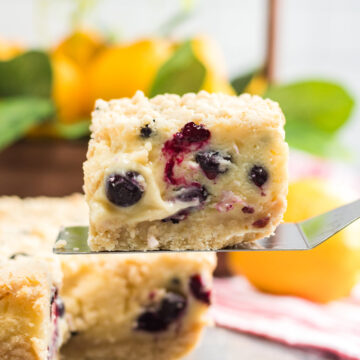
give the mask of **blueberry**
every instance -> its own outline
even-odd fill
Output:
[[[189,206],[188,208],[181,210],[175,214],[162,220],[162,222],[167,222],[171,221],[173,224],[177,224],[181,221],[185,220],[189,214],[193,211],[198,209],[206,200],[208,198],[209,194],[205,186],[201,186],[199,183],[195,183],[188,187],[183,187],[177,190],[177,194],[175,198],[178,200],[185,202],[190,202],[198,199],[199,204],[195,206]]]
[[[263,217],[265,218],[261,218],[255,221],[252,225],[257,228],[264,228],[269,222],[270,218],[268,217]]]
[[[262,166],[254,165],[251,169],[249,173],[249,177],[250,179],[256,186],[261,187],[267,182],[268,178],[268,172]]]
[[[191,276],[189,286],[192,293],[195,298],[204,303],[208,305],[212,304],[211,303],[211,291],[205,289],[201,276],[198,274]]]
[[[12,254],[9,258],[9,259],[14,260],[18,257],[20,256],[25,257],[29,256],[29,254],[21,252],[19,252]]]
[[[181,179],[176,178],[174,175],[174,168],[179,156],[184,153],[200,149],[206,142],[210,139],[211,135],[210,131],[206,129],[202,124],[198,125],[193,122],[189,122],[178,132],[174,134],[172,139],[166,141],[162,148],[162,153],[166,156],[167,160],[165,167],[164,173],[164,177],[165,181],[173,185],[178,185],[181,183]]]
[[[177,320],[183,313],[187,305],[187,301],[184,295],[176,293],[168,292],[165,296],[157,306],[148,308],[147,310],[138,317],[136,327],[137,330],[141,330],[149,332],[158,332],[167,330],[170,325]]]
[[[173,224],[177,224],[186,219],[190,212],[190,208],[188,208],[180,211],[173,215],[169,217],[165,218],[160,221],[164,222],[172,222]]]
[[[62,299],[58,296],[55,301],[56,307],[56,315],[60,317],[60,318],[64,317],[65,313],[65,305]]]
[[[231,161],[231,156],[227,154],[222,154],[218,151],[209,150],[207,151],[202,151],[197,153],[195,157],[195,161],[199,164],[204,173],[205,173],[206,177],[212,180],[216,178],[218,174],[222,174],[228,171],[228,166]]]
[[[152,133],[152,129],[149,126],[149,124],[146,124],[145,126],[140,129],[140,136],[143,138],[148,138],[150,137]]]
[[[256,210],[252,207],[249,206],[245,206],[242,208],[242,212],[248,214],[253,214],[255,211]]]
[[[207,141],[210,137],[210,131],[206,129],[202,124],[198,125],[193,122],[188,122],[183,128],[181,132],[182,132],[184,140],[189,142],[190,143]]]
[[[193,122],[189,122],[178,132],[174,134],[173,138],[165,143],[162,151],[164,154],[169,155],[179,154],[181,152],[188,151],[191,144],[197,144],[201,145],[210,139],[211,133],[202,124],[198,125]]]
[[[173,278],[172,278],[170,282],[172,284],[170,285],[176,286],[177,286],[177,287],[181,285],[181,280],[179,278],[175,277]]]
[[[141,198],[144,192],[144,185],[145,181],[142,175],[134,171],[128,171],[124,174],[117,173],[111,174],[106,180],[106,195],[109,201],[114,204],[121,207],[128,207],[133,205],[137,203]]]
[[[165,180],[170,183],[174,185],[176,185],[178,182],[174,175],[175,160],[174,158],[170,158],[170,160],[168,160],[165,166],[164,175]]]
[[[52,305],[54,303],[58,296],[58,290],[54,285],[51,290],[51,294],[50,305]]]
[[[50,307],[51,311],[50,312],[52,317],[54,310],[54,315],[62,318],[65,314],[65,306],[63,301],[60,297],[58,291],[59,290],[55,287],[53,287],[51,293]],[[55,304],[55,308],[53,307]]]
[[[198,199],[200,204],[201,203],[205,202],[209,194],[205,186],[198,185],[192,185],[192,186],[180,188],[178,191],[178,195],[176,196],[176,200],[177,199],[184,202],[190,202]]]

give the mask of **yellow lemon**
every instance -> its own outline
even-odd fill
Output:
[[[243,274],[257,287],[261,290],[277,294],[284,294],[295,295],[319,302],[326,302],[348,296],[359,278],[360,250],[360,234],[358,222],[345,229],[315,249],[306,251],[237,253],[230,253],[228,258],[230,268],[234,273]],[[289,188],[288,201],[288,207],[284,219],[287,222],[301,221],[340,206],[344,201],[336,195],[326,182],[320,180],[306,179],[291,184]]]
[[[227,72],[225,59],[221,50],[221,49],[214,39],[204,35],[192,39],[192,47],[196,57],[203,63],[207,71],[202,88],[204,90],[210,92],[220,92],[231,95],[235,95],[235,92],[228,80],[228,76]]]
[[[0,59],[1,61],[5,61],[10,59],[20,54],[24,50],[21,46],[17,44],[2,38],[0,38]]]
[[[221,93],[231,95],[236,95],[235,91],[231,85],[228,80],[212,75],[206,75],[202,89],[210,93]]]
[[[78,30],[71,34],[63,40],[60,43],[54,50],[54,56],[61,55],[68,57],[68,58],[81,67],[86,66],[99,51],[104,48],[105,44],[103,39],[97,32],[89,30]]]
[[[99,54],[89,68],[88,76],[91,94],[90,98],[91,106],[93,106],[94,101],[99,98],[107,100],[114,98],[118,98],[132,96],[137,90],[141,90],[147,93],[150,89],[152,83],[160,66],[169,58],[173,50],[173,45],[169,40],[158,38],[138,40],[134,43],[112,46],[106,49]]]
[[[53,89],[52,94],[57,110],[57,117],[60,122],[67,123],[73,123],[82,118],[89,115],[86,110],[87,89],[84,76],[79,66],[66,56],[60,54],[54,55],[51,57],[53,72]]]
[[[265,76],[260,73],[253,76],[253,77],[245,89],[244,93],[248,93],[254,95],[260,95],[260,96],[264,94],[268,86],[268,83]]]

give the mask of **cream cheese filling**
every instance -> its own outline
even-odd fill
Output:
[[[91,216],[93,222],[114,222],[130,224],[134,224],[146,221],[152,221],[165,219],[175,214],[180,211],[190,207],[194,207],[199,205],[198,199],[189,202],[185,202],[176,200],[164,200],[161,195],[161,191],[155,180],[155,176],[150,162],[145,166],[128,154],[121,154],[106,168],[103,179],[95,193],[91,206]],[[132,206],[128,207],[119,207],[110,203],[106,196],[105,187],[106,180],[108,176],[114,173],[122,173],[125,171],[136,171],[144,177],[145,181],[143,185],[145,190],[143,195],[139,202]]]

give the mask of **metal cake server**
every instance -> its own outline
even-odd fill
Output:
[[[215,251],[219,252],[242,251],[258,251],[281,250],[308,250],[317,246],[356,220],[360,218],[360,198],[358,200],[333,210],[320,215],[298,223],[285,223],[278,226],[274,234],[267,238],[252,242],[244,243],[218,250],[149,250],[145,251],[141,250],[133,251],[111,251],[95,252],[90,249],[87,244],[88,234],[88,227],[84,226],[66,227],[61,230],[56,241],[53,251],[57,254],[102,254],[106,253],[110,254],[119,253],[125,254],[134,253],[153,253],[166,252]]]

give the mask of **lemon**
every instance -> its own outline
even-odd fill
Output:
[[[79,66],[69,58],[61,54],[52,55],[51,59],[53,71],[53,87],[52,94],[57,110],[57,119],[63,123],[73,123],[85,117],[90,115],[86,109],[86,105],[88,94],[84,74]]]
[[[142,90],[147,94],[159,68],[170,56],[173,50],[173,45],[170,41],[160,38],[153,38],[141,40],[128,44],[112,46],[106,49],[99,54],[89,68],[88,75],[90,90],[91,91],[90,98],[91,106],[93,106],[94,101],[99,98],[107,100],[114,98],[129,97],[133,96],[137,90]]]
[[[268,83],[266,77],[261,73],[254,75],[253,77],[245,89],[244,93],[248,93],[254,95],[258,95],[262,96],[265,92],[268,86]]]
[[[194,38],[191,43],[195,56],[202,62],[206,69],[206,73],[202,89],[211,93],[214,92],[219,92],[231,95],[235,95],[235,92],[228,80],[228,76],[226,66],[225,59],[219,46],[213,38],[203,35]]]
[[[54,49],[53,53],[56,57],[58,55],[67,57],[75,63],[81,67],[85,66],[91,61],[94,56],[104,48],[105,43],[100,34],[94,31],[88,30],[77,30],[61,41],[59,45]]]
[[[206,75],[202,89],[210,93],[221,93],[231,95],[236,95],[235,91],[231,85],[226,79],[220,78],[216,76],[210,75]]]
[[[57,107],[57,117],[60,122],[65,123],[73,123],[85,117],[90,117],[90,113],[92,108],[89,104],[89,95],[87,77],[87,68],[94,58],[105,46],[103,39],[98,33],[88,30],[77,30],[64,39],[54,50],[51,55],[53,68],[53,97]]]
[[[324,303],[349,295],[353,287],[359,279],[360,261],[360,234],[358,222],[345,229],[321,245],[312,250],[304,251],[286,251],[278,252],[230,253],[228,258],[230,269],[235,273],[245,275],[253,285],[264,291],[279,294],[296,295],[310,300]],[[289,185],[288,206],[284,219],[287,222],[297,222],[333,209],[343,204],[344,200],[337,196],[324,180],[304,179]]]
[[[23,48],[19,45],[17,44],[2,38],[0,38],[0,61],[5,61],[10,59],[18,55],[22,52],[23,52]]]

